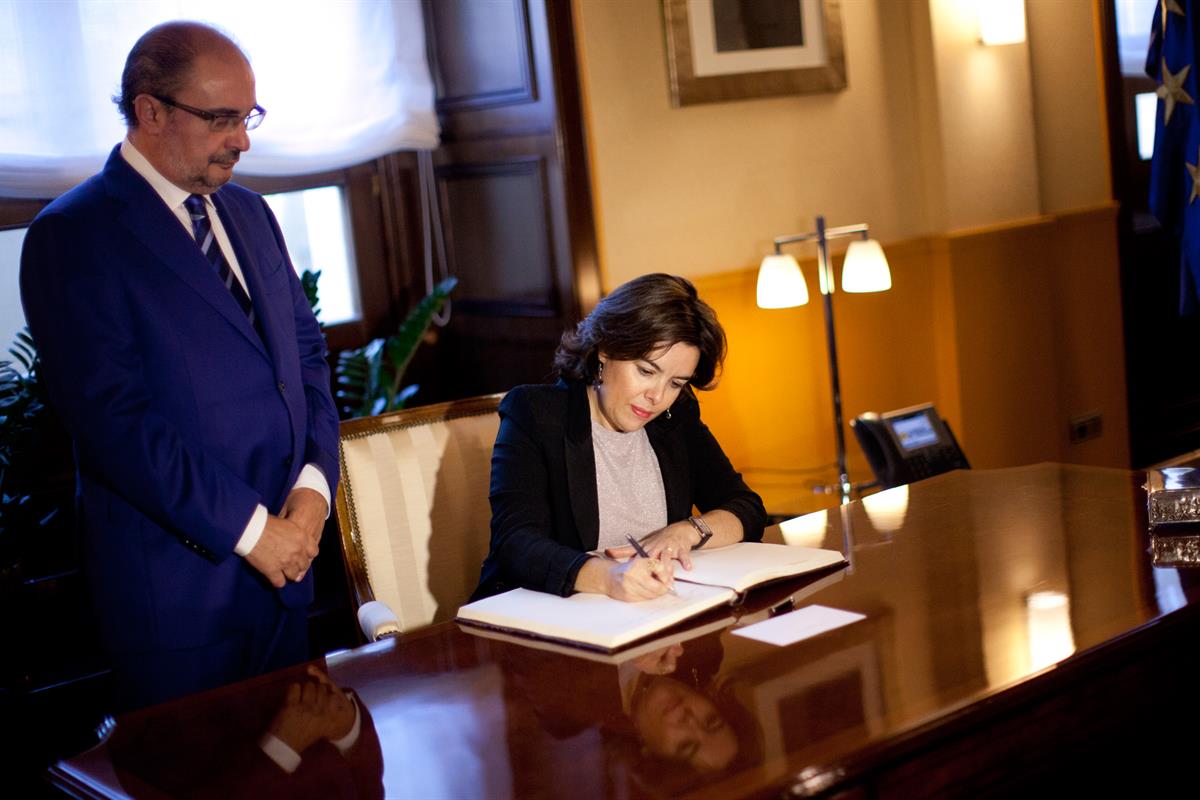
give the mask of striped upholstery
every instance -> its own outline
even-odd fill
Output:
[[[491,453],[499,422],[497,408],[502,394],[392,412],[381,416],[342,422],[340,433],[341,480],[337,498],[337,512],[348,576],[357,606],[372,600],[384,601],[396,615],[404,631],[450,619],[475,587],[489,545],[490,511],[488,500]]]

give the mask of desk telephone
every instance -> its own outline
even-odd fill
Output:
[[[969,464],[947,423],[939,416],[932,404],[928,403],[882,414],[866,413],[854,419],[851,426],[881,487],[890,488],[956,469],[969,468]]]

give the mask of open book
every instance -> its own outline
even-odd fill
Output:
[[[769,602],[758,603],[759,608],[747,611],[750,600],[738,609],[729,608],[727,612],[710,621],[700,621],[672,626],[669,632],[647,638],[616,651],[604,651],[581,648],[577,643],[563,644],[543,638],[535,638],[528,634],[510,633],[493,627],[482,627],[476,623],[460,623],[458,627],[465,633],[489,639],[607,664],[620,665],[643,655],[663,649],[677,643],[683,643],[723,629],[734,627],[738,628],[769,619],[779,613],[782,607],[792,608],[802,599],[842,580],[846,572],[838,570],[808,581],[784,595],[780,594]]]
[[[579,593],[566,598],[527,589],[516,589],[460,607],[456,619],[461,623],[520,634],[610,652],[718,606],[735,604],[743,592],[757,585],[843,563],[845,559],[839,551],[758,543],[739,543],[726,547],[692,552],[693,571],[675,570],[675,595],[668,594],[643,602],[623,602],[598,594]]]

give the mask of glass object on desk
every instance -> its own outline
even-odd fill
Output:
[[[1200,470],[1183,466],[1148,470],[1145,484],[1147,509],[1151,544],[1152,564],[1157,567],[1200,567]]]
[[[1200,534],[1200,469],[1181,467],[1148,470],[1146,485],[1148,518],[1151,532],[1159,536],[1177,534]]]
[[[1150,537],[1151,541],[1152,565],[1156,567],[1200,567],[1200,535],[1157,535],[1152,533]]]

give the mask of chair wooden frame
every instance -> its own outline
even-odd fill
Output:
[[[503,394],[494,394],[391,412],[377,416],[348,420],[341,423],[339,434],[339,461],[343,479],[339,484],[336,497],[336,510],[348,584],[356,608],[375,599],[356,512],[354,491],[346,477],[348,473],[343,442],[401,429],[496,413]]]

